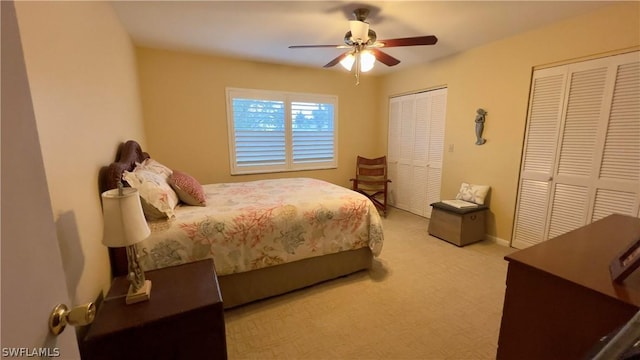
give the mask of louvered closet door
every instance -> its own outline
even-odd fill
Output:
[[[387,167],[388,165],[388,178],[393,180],[388,186],[388,200],[389,204],[397,206],[396,196],[398,184],[398,161],[397,161],[400,151],[400,129],[401,107],[401,102],[397,99],[391,99],[389,103],[389,113],[388,136]]]
[[[442,169],[444,146],[444,137],[447,97],[447,88],[436,90],[427,93],[430,95],[429,132],[428,138],[429,138],[427,161],[427,191],[425,216],[430,218],[432,208],[429,204],[440,201]]]
[[[390,100],[389,109],[389,143],[388,155],[389,177],[392,181],[390,189],[390,203],[395,206],[422,216],[430,217],[430,203],[439,201],[444,137],[444,124],[446,105],[446,88],[432,91],[398,97]]]
[[[551,68],[534,72],[533,76],[524,153],[521,170],[521,175],[518,200],[512,245],[517,248],[523,248],[539,242],[545,237],[545,229],[548,212],[548,205],[553,176],[558,135],[563,107],[563,95],[565,91],[567,72],[565,68]]]
[[[397,165],[397,171],[396,178],[391,180],[396,182],[395,193],[396,206],[402,209],[410,209],[412,181],[412,162],[414,135],[415,99],[414,95],[400,100],[399,134],[398,143],[398,156],[394,161]]]
[[[598,132],[601,124],[607,121],[604,113],[603,104],[605,97],[608,68],[608,61],[604,60],[584,63],[569,67],[569,90],[565,101],[566,105],[564,119],[560,137],[560,149],[557,161],[557,167],[551,201],[551,212],[546,239],[555,237],[577,228],[586,224],[589,202],[589,191],[593,177],[594,163],[597,147]]]
[[[409,177],[411,177],[408,192],[410,194],[409,201],[409,211],[421,216],[425,216],[427,207],[428,161],[429,132],[430,110],[431,106],[429,93],[421,93],[414,96],[415,100],[415,111],[413,131],[414,137],[412,144],[411,164]]]
[[[629,54],[589,61],[535,72],[532,87],[532,94],[513,240],[512,246],[522,248],[552,238],[614,213],[637,216],[640,197],[640,62],[638,52]],[[557,122],[558,117],[549,109],[548,121],[540,121],[539,110],[549,104],[549,108],[557,109],[560,102],[562,108],[557,136],[550,130]],[[542,132],[540,128],[550,129],[546,133],[547,143],[542,147],[537,143]],[[558,83],[544,91],[538,86],[547,81]],[[550,168],[550,173],[545,184],[544,178]]]
[[[616,71],[611,74],[616,79],[611,100],[606,103],[610,105],[608,125],[603,129],[602,151],[597,155],[601,162],[597,168],[599,172],[594,186],[595,190],[592,195],[594,204],[590,217],[591,222],[602,218],[614,213],[620,213],[633,216],[639,216],[640,200],[640,56],[637,52],[619,58],[617,62],[613,65]]]

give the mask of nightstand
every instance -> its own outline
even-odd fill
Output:
[[[151,297],[149,301],[126,305],[125,298],[130,282],[124,277],[115,278],[109,292],[99,308],[95,319],[81,345],[83,359],[227,359],[223,304],[212,259],[205,260],[146,272],[146,278],[152,281]]]

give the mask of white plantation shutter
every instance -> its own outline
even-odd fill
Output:
[[[390,195],[392,205],[419,215],[429,217],[431,210],[430,204],[440,200],[441,177],[444,142],[444,124],[446,112],[446,88],[431,91],[392,98],[389,102],[389,126],[388,155],[389,177],[392,181]]]
[[[284,101],[263,101],[251,99],[233,98],[233,114],[234,128],[233,137],[235,144],[236,163],[238,167],[251,167],[255,166],[266,167],[284,165],[286,161],[285,118]]]
[[[293,154],[292,159],[295,164],[308,163],[330,163],[334,161],[334,109],[333,104],[314,103],[304,102],[291,102],[292,122],[292,148]]]
[[[337,167],[337,129],[336,116],[337,98],[333,96],[289,93],[255,90],[228,88],[227,93],[227,103],[231,172],[233,174],[332,168]]]
[[[640,201],[640,52],[627,54],[535,71],[533,82],[517,208],[512,245],[521,248],[552,238],[614,213],[638,216]],[[544,76],[549,84],[566,79],[566,84],[551,86],[543,91],[539,79]],[[560,130],[554,133],[552,123],[560,119]],[[557,108],[562,108],[560,116],[552,115]],[[542,138],[547,135],[546,144]],[[539,119],[549,117],[544,122]]]

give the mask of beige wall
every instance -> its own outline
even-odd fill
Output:
[[[364,76],[357,87],[354,78],[343,72],[254,62],[244,60],[143,48],[138,48],[137,53],[148,150],[152,157],[169,166],[189,173],[204,183],[247,181],[262,178],[287,177],[316,177],[344,186],[351,186],[348,179],[354,175],[356,155],[375,156],[382,155],[386,149],[376,142],[382,129],[378,112],[376,78]],[[338,169],[279,173],[264,175],[231,176],[230,172],[225,87],[276,90],[294,92],[338,95]]]
[[[530,75],[532,67],[640,45],[637,2],[605,8],[597,12],[484,46],[453,57],[380,78],[365,77],[359,86],[355,87],[353,78],[342,72],[260,63],[234,59],[140,48],[136,51],[110,6],[101,2],[18,2],[16,7],[52,206],[71,299],[76,303],[93,300],[110,282],[107,251],[101,244],[102,222],[97,181],[99,168],[113,160],[118,142],[136,138],[155,157],[168,165],[191,173],[204,182],[255,180],[258,176],[229,176],[225,99],[225,87],[237,87],[334,94],[339,96],[339,169],[277,174],[267,176],[313,176],[348,187],[356,154],[374,156],[385,152],[388,96],[445,85],[449,88],[445,146],[454,145],[454,152],[445,152],[442,195],[447,198],[455,194],[461,180],[492,185],[490,234],[509,240],[511,232],[525,122]],[[489,110],[485,131],[487,145],[474,146],[473,119],[477,106]]]
[[[59,243],[71,300],[76,304],[94,300],[111,283],[107,249],[102,244],[102,217],[98,185],[99,168],[114,160],[118,143],[134,137],[144,143],[144,138],[133,45],[109,4],[101,2],[17,2],[16,7],[36,120]]]
[[[491,185],[490,206],[491,210],[487,232],[491,235],[504,240],[510,241],[514,215],[527,110],[531,72],[534,67],[640,46],[640,2],[630,2],[625,4],[609,6],[594,12],[470,50],[461,54],[383,77],[377,102],[381,104],[380,113],[384,128],[379,143],[386,143],[386,127],[388,116],[388,99],[395,95],[443,85],[448,86],[448,98],[445,134],[445,151],[441,194],[443,198],[454,198],[462,181]],[[488,111],[484,133],[487,143],[481,146],[475,145],[474,121],[476,109],[481,107]]]

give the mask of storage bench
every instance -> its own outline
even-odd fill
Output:
[[[484,240],[485,232],[485,219],[488,208],[486,205],[478,205],[477,207],[465,208],[458,208],[441,202],[431,203],[432,211],[428,229],[429,234],[449,242],[458,246],[462,246],[479,241]]]

